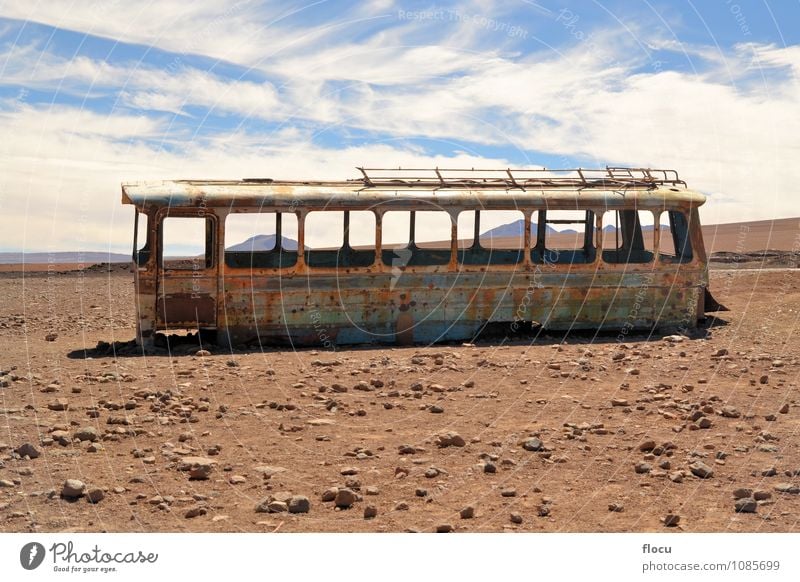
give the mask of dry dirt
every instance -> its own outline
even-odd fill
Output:
[[[712,291],[730,309],[691,338],[628,336],[622,344],[615,335],[545,336],[417,348],[233,352],[196,356],[197,347],[182,345],[155,355],[118,355],[94,349],[98,342],[129,341],[133,336],[132,278],[128,272],[50,275],[1,274],[0,293],[0,531],[436,531],[703,531],[787,532],[800,530],[800,400],[798,396],[800,269],[712,272]],[[349,509],[339,509],[322,494],[331,487],[349,488],[357,499]],[[286,493],[309,499],[308,513],[256,512],[256,508],[283,510]],[[83,496],[70,500],[61,497],[66,479],[80,479],[86,486]],[[756,513],[736,513],[734,494],[759,498],[742,504]],[[448,431],[460,435],[451,446],[439,447],[436,436]],[[676,527],[665,527],[666,515],[680,516]],[[29,459],[30,447],[14,451],[27,442],[41,455]],[[459,515],[469,505],[475,509],[471,519]],[[292,509],[304,509],[303,498],[294,498]],[[365,520],[367,506],[378,516]]]

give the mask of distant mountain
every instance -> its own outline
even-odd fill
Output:
[[[524,218],[519,220],[493,228],[481,234],[480,238],[522,237],[524,234]],[[574,234],[578,232],[573,229],[568,229],[559,231],[548,225],[545,232],[552,234],[556,233],[569,234]],[[532,222],[531,227],[534,237],[537,230],[537,223]]]
[[[86,264],[107,263],[123,263],[132,261],[131,255],[127,254],[104,252],[86,252],[72,251],[70,252],[0,252],[0,264],[50,264],[82,263]]]
[[[268,235],[256,235],[238,244],[226,248],[227,251],[250,252],[267,251],[276,248],[276,235],[270,234]],[[296,251],[298,247],[297,242],[293,239],[281,236],[282,247],[286,250]]]

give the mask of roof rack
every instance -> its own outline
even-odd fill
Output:
[[[638,187],[652,189],[662,185],[687,185],[678,176],[677,171],[661,169],[616,167],[607,167],[603,169],[559,169],[555,170],[539,169],[501,169],[407,168],[357,168],[362,174],[361,178],[348,180],[352,182],[363,182],[366,188],[389,187],[401,188],[405,187],[479,189],[513,189],[568,188],[577,189],[590,188],[613,189]]]

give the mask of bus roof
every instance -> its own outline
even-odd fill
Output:
[[[361,181],[284,181],[250,180],[229,181],[213,180],[172,180],[122,183],[122,203],[134,205],[141,210],[168,207],[268,208],[289,211],[300,209],[369,209],[377,206],[420,210],[431,209],[494,209],[501,210],[525,208],[556,209],[610,208],[671,209],[702,205],[706,197],[698,192],[679,186],[629,185],[620,188],[604,187],[519,187],[476,185],[443,188],[424,185],[383,184],[367,186]]]

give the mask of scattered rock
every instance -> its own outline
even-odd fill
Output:
[[[800,486],[789,483],[782,483],[775,486],[775,490],[782,493],[793,494],[800,494]]]
[[[713,477],[713,469],[701,461],[696,461],[690,465],[689,468],[692,474],[702,479],[707,479]]]
[[[516,497],[517,493],[516,489],[512,488],[506,488],[501,490],[501,496],[504,497]]]
[[[510,521],[515,524],[522,524],[523,522],[523,518],[521,514],[517,513],[511,513],[510,516]]]
[[[681,517],[678,515],[672,514],[668,514],[663,518],[663,522],[666,527],[675,527],[679,525]]]
[[[23,458],[27,456],[31,459],[35,459],[39,457],[40,453],[37,448],[33,445],[29,443],[25,443],[16,449],[15,451],[19,456]]]
[[[349,508],[359,499],[356,493],[350,489],[346,488],[338,489],[334,501],[335,507],[345,508]]]
[[[790,407],[788,403],[786,403],[779,409],[779,413],[784,414],[788,414]]]
[[[615,503],[610,503],[608,506],[608,511],[611,512],[623,512],[624,510],[624,506],[623,504],[618,502],[613,502]]]
[[[88,426],[80,429],[74,433],[74,437],[81,441],[89,441],[94,442],[99,438],[97,431],[94,427]]]
[[[11,488],[15,487],[15,486],[14,482],[6,479],[0,479],[0,488]]]
[[[336,487],[326,489],[322,494],[321,499],[324,502],[330,502],[335,500],[339,489]]]
[[[98,488],[94,488],[89,490],[86,494],[86,498],[89,503],[95,504],[101,502],[105,497],[105,493],[102,489]]]
[[[292,496],[288,503],[288,511],[293,514],[300,513],[308,513],[310,509],[310,502],[308,498],[304,496],[300,495]]]
[[[444,408],[438,405],[434,405],[430,406],[429,411],[432,413],[441,414],[439,413],[444,413]]]
[[[69,406],[69,400],[61,398],[49,403],[47,408],[53,411],[64,411],[68,410]]]
[[[371,519],[376,517],[378,513],[377,509],[375,506],[371,505],[367,505],[366,507],[365,505],[363,516],[364,514],[364,519]]]
[[[543,444],[541,440],[535,437],[533,437],[524,441],[522,447],[527,451],[535,452],[543,450]]]
[[[207,508],[202,506],[196,506],[187,510],[184,514],[185,518],[189,519],[201,516],[207,514]]]
[[[67,479],[62,486],[61,495],[64,498],[71,499],[75,499],[83,496],[86,488],[86,486],[82,481],[74,479]]]
[[[738,513],[756,513],[758,505],[755,499],[750,497],[740,498],[735,501],[735,511]]]
[[[728,418],[738,418],[742,415],[735,407],[731,406],[724,406],[721,411],[721,416]]]
[[[193,480],[207,480],[213,470],[213,465],[217,463],[214,460],[204,457],[187,456],[187,457],[182,458],[178,466],[179,471],[189,471],[189,478]]]
[[[634,466],[635,473],[640,474],[644,474],[648,473],[652,470],[652,466],[648,463],[644,462],[638,462]]]
[[[449,524],[441,524],[436,527],[436,533],[449,533],[454,531],[453,525]]]
[[[461,519],[472,519],[475,514],[475,509],[473,505],[469,505],[461,509],[460,514]]]
[[[629,406],[629,403],[627,399],[616,398],[611,400],[611,405],[614,407],[625,407]]]
[[[451,446],[460,447],[464,447],[466,444],[465,440],[457,433],[453,432],[447,432],[441,434],[437,436],[436,442],[437,446],[441,448],[445,448]]]
[[[650,452],[655,449],[657,445],[654,440],[646,440],[639,445],[639,451],[644,452]]]
[[[753,493],[753,498],[757,501],[765,501],[771,499],[772,495],[769,491],[758,490]]]
[[[738,488],[733,491],[733,495],[734,499],[739,499],[748,498],[753,496],[753,490],[745,488]]]

